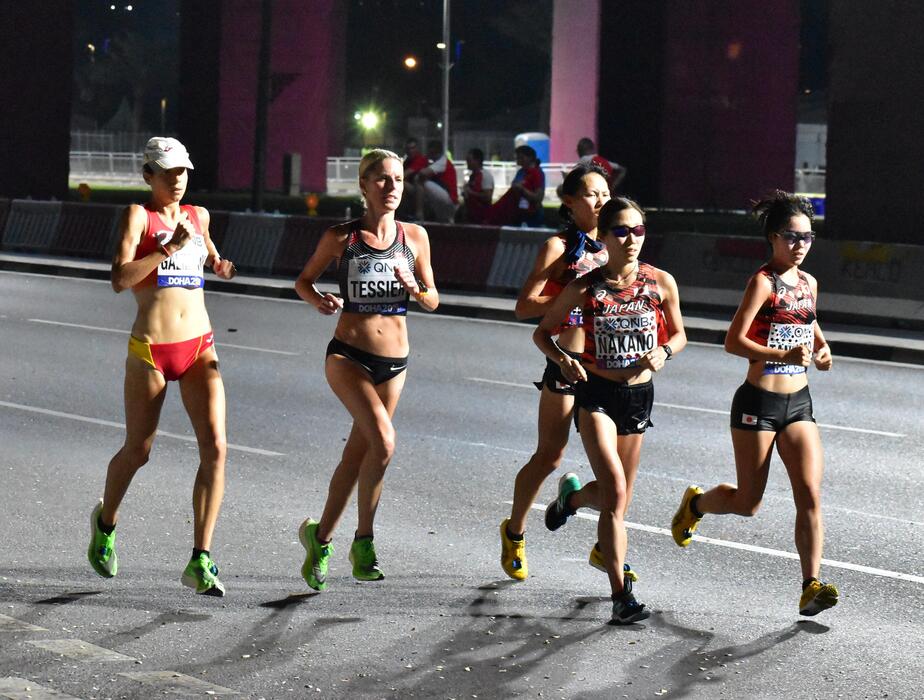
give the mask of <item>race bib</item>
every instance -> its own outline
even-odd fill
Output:
[[[814,324],[786,324],[770,323],[767,347],[773,349],[782,349],[787,350],[797,346],[813,347],[814,341]],[[775,362],[766,362],[763,374],[782,374],[791,375],[805,373],[807,368],[800,365],[794,365]]]
[[[396,314],[406,313],[407,308],[407,292],[401,283],[396,279],[394,271],[397,266],[407,266],[406,260],[394,258],[388,260],[364,258],[353,258],[349,260],[348,275],[349,300],[346,304],[346,310],[359,313]]]
[[[594,318],[594,334],[596,366],[601,369],[623,369],[636,365],[641,356],[655,348],[657,343],[657,321],[655,311],[636,315],[598,316]]]
[[[157,287],[165,287],[200,288],[204,286],[204,279],[203,266],[207,257],[207,250],[203,236],[193,235],[183,247],[168,258],[160,263],[157,269]],[[172,232],[166,231],[161,231],[154,235],[162,246],[172,236]]]

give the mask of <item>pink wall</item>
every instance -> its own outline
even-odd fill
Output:
[[[552,40],[551,112],[550,123],[550,157],[552,162],[569,162],[576,159],[575,145],[582,136],[597,140],[597,99],[599,67],[600,0],[554,0]]]
[[[794,176],[796,116],[799,67],[799,8],[797,0],[718,0],[710,2],[671,1],[668,6],[664,46],[666,53],[660,175],[661,204],[666,206],[744,208],[751,199],[772,187],[792,189]]]
[[[342,118],[343,68],[345,17],[342,4],[336,0],[277,0],[273,4],[271,63],[270,77],[273,88],[269,107],[266,164],[267,189],[281,189],[284,154],[291,152],[300,153],[302,158],[301,187],[303,191],[323,191],[326,187],[326,155],[339,152],[337,120]],[[260,3],[250,0],[225,0],[221,17],[222,26],[219,128],[219,188],[246,189],[251,186],[260,23]]]

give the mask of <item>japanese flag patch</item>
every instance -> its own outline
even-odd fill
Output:
[[[758,421],[758,417],[756,415],[746,414],[743,413],[741,417],[741,423],[745,425],[757,425]]]

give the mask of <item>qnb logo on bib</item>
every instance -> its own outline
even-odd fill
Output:
[[[787,350],[797,346],[806,346],[810,348],[814,345],[814,324],[786,324],[770,323],[767,347],[773,349],[782,349]],[[766,362],[763,374],[798,374],[806,372],[806,367],[795,365],[773,362]]]
[[[395,258],[384,260],[361,258],[349,259],[348,278],[349,301],[346,306],[346,310],[361,313],[396,314],[405,312],[407,293],[404,287],[395,277],[395,267],[408,264],[403,260]]]
[[[643,314],[614,316],[599,316],[594,318],[594,334],[596,366],[602,369],[621,369],[634,366],[642,356],[653,349],[657,341],[657,322],[655,312],[651,311]]]
[[[164,287],[200,288],[204,286],[203,266],[208,254],[203,237],[195,235],[184,246],[170,257],[159,264],[157,271],[157,286]],[[159,240],[161,231],[157,235]]]

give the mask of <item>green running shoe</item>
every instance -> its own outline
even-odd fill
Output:
[[[372,536],[355,539],[352,543],[349,558],[353,566],[353,575],[357,580],[366,581],[375,581],[384,579],[384,574],[379,567]]]
[[[578,476],[574,473],[568,472],[560,478],[557,498],[549,504],[545,512],[545,524],[548,530],[552,531],[556,530],[566,523],[567,519],[576,513],[566,505],[571,494],[579,490],[581,486]]]
[[[327,586],[326,581],[330,557],[334,550],[332,543],[323,544],[318,541],[317,536],[318,522],[308,518],[299,526],[299,539],[306,552],[306,556],[300,573],[310,588],[319,591],[325,590]]]
[[[225,589],[218,577],[219,569],[213,560],[206,554],[202,553],[197,558],[191,558],[184,571],[181,578],[183,585],[195,589],[197,594],[219,597],[225,596]]]
[[[112,579],[117,573],[118,567],[118,560],[115,550],[116,533],[115,529],[108,535],[101,530],[98,524],[104,501],[100,500],[92,512],[90,518],[90,524],[91,536],[87,554],[89,562],[99,576]]]

